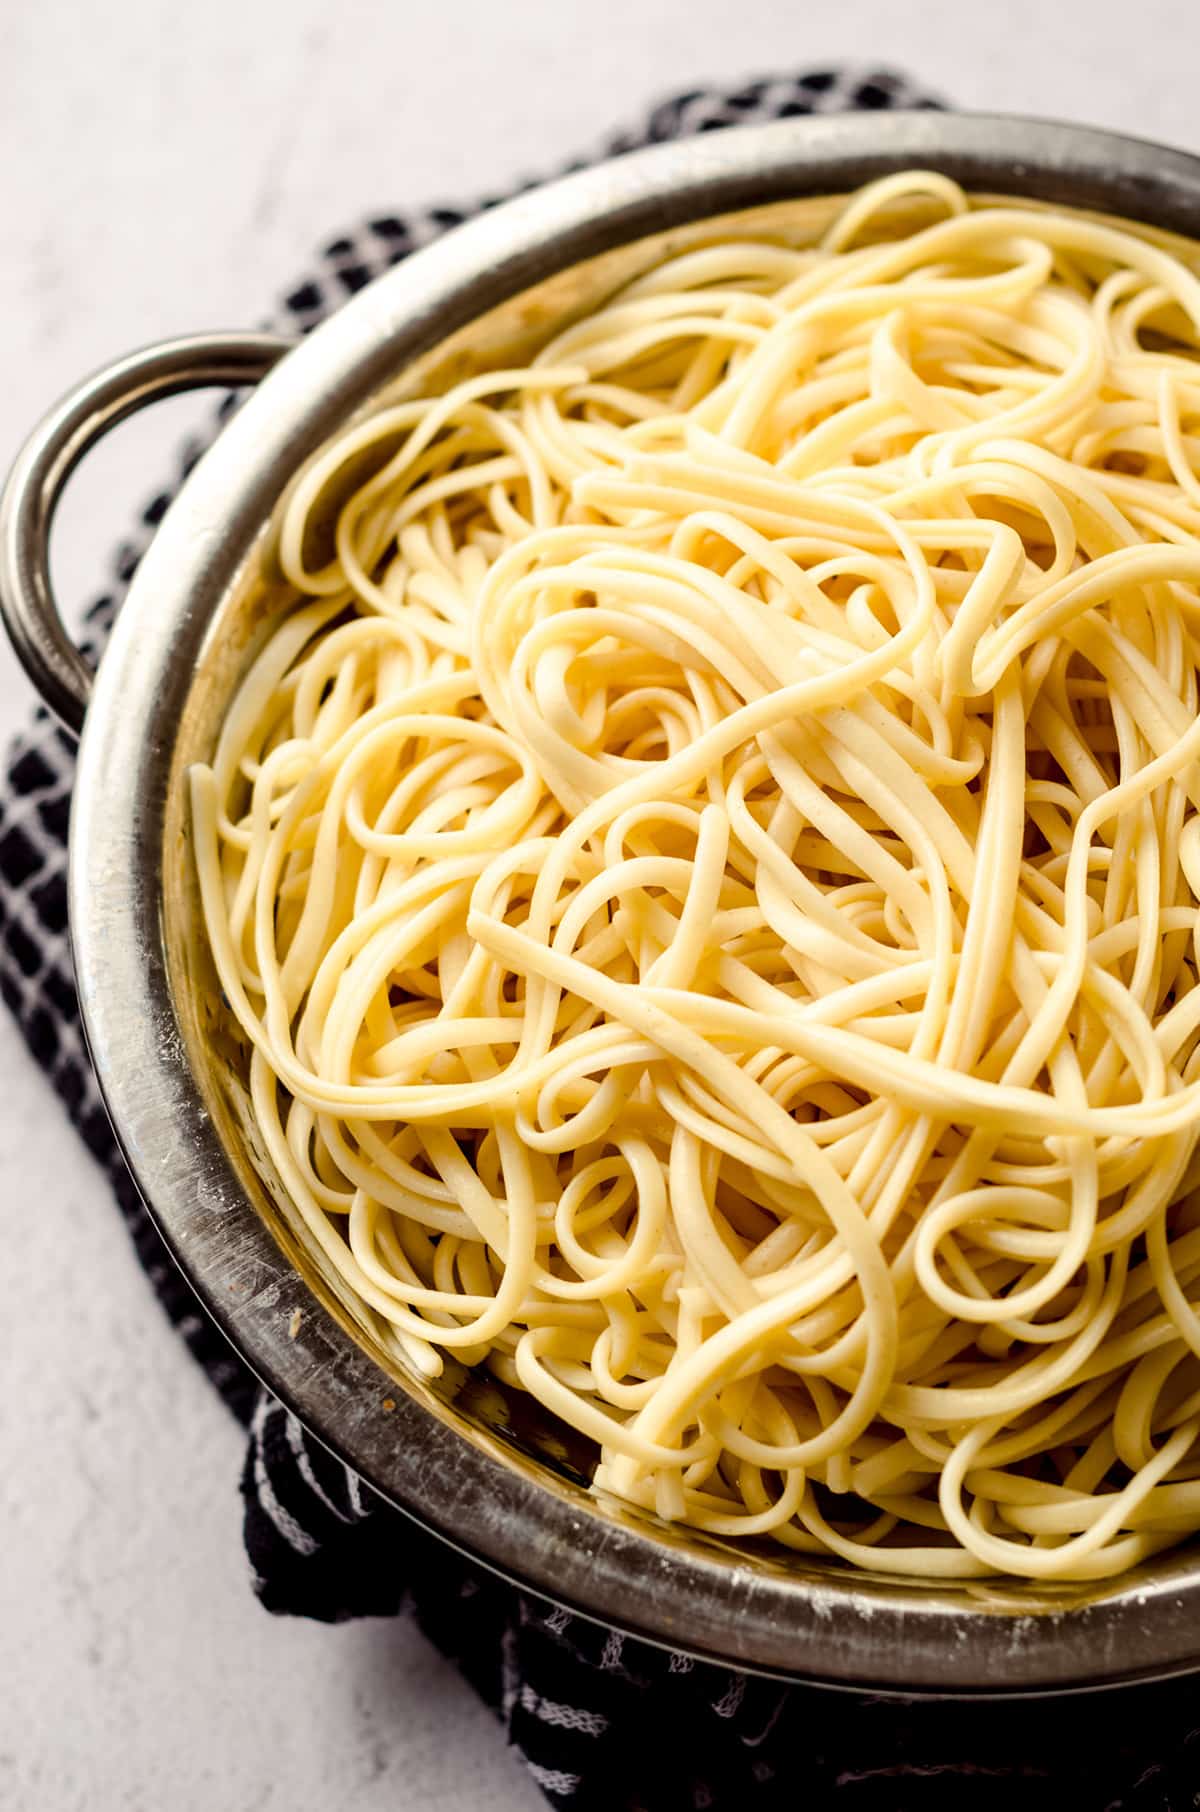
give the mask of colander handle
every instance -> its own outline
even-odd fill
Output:
[[[157,343],[111,363],[78,384],[46,415],[18,453],[0,497],[0,613],[19,659],[44,701],[73,733],[81,732],[92,683],[92,672],[66,630],[54,596],[49,573],[49,539],[55,512],[66,482],[85,453],[114,426],[156,399],[200,387],[233,388],[256,384],[290,348],[291,341],[268,333],[207,333]]]

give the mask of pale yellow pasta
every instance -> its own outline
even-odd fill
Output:
[[[1200,290],[1194,262],[1146,233],[1051,210],[970,199],[946,179],[918,171],[871,186],[841,205],[821,244],[727,238],[678,254],[557,335],[528,369],[488,373],[439,396],[385,405],[338,436],[290,490],[274,530],[282,579],[300,595],[240,686],[211,765],[192,769],[192,823],[206,925],[223,990],[249,1044],[254,1111],[303,1235],[403,1368],[484,1363],[597,1445],[596,1488],[699,1530],[762,1537],[880,1571],[951,1577],[997,1572],[1068,1582],[1109,1576],[1200,1529]]]

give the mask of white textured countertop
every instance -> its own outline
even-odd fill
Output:
[[[589,147],[665,91],[845,59],[896,64],[963,106],[1086,119],[1200,150],[1200,25],[1193,0],[1012,0],[990,7],[959,0],[848,0],[806,7],[770,0],[607,0],[598,8],[561,0],[459,0],[439,6],[347,0],[211,0],[199,7],[135,0],[101,8],[79,0],[0,7],[0,139],[5,241],[0,264],[0,465],[48,401],[85,370],[128,347],[180,330],[255,324],[318,244],[367,211],[472,195]],[[370,1623],[331,1629],[268,1618],[252,1599],[240,1549],[239,1433],[155,1306],[100,1177],[0,1013],[0,1210],[5,1224],[0,1302],[0,1804],[14,1812],[241,1812],[453,1806],[457,1812],[525,1812],[542,1802],[473,1695],[408,1624]],[[79,608],[104,580],[104,559],[205,403],[185,398],[124,429],[82,472],[62,511],[55,565],[67,607]],[[29,693],[5,649],[0,652],[0,730],[6,735],[29,710]]]

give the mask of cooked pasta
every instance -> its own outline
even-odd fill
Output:
[[[672,1521],[908,1575],[1106,1578],[1200,1528],[1200,268],[1163,238],[1082,215],[969,197],[944,177],[917,171],[876,183],[836,206],[823,239],[713,237],[662,262],[554,338],[527,368],[484,372],[439,395],[383,404],[345,429],[293,483],[273,527],[276,564],[295,597],[235,694],[211,764],[191,770],[192,824],[206,929],[223,990],[248,1042],[253,1113],[304,1237],[401,1366],[436,1377],[446,1356],[490,1369],[596,1445],[596,1488]]]

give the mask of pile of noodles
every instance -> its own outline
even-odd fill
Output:
[[[280,568],[298,594],[229,709],[212,765],[192,770],[193,830],[207,929],[224,992],[252,1047],[253,1109],[300,1226],[402,1364],[435,1376],[445,1355],[491,1368],[598,1445],[597,1485],[667,1519],[909,1574],[1107,1577],[1200,1528],[1200,684],[1200,280],[1182,257],[1149,234],[1036,207],[974,202],[940,176],[911,172],[850,197],[819,244],[728,237],[675,256],[560,333],[528,368],[476,376],[444,395],[384,406],[337,437],[291,489],[276,527]],[[335,557],[308,571],[314,515],[345,473],[366,471],[337,516]]]

